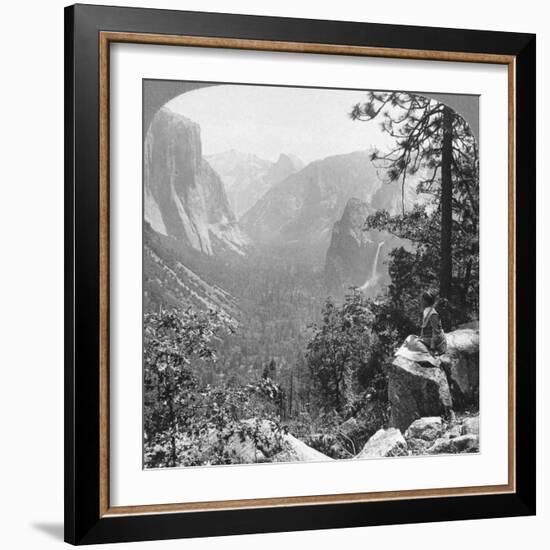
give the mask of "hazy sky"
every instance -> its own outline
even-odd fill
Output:
[[[347,116],[354,104],[365,100],[367,93],[360,91],[333,90],[245,85],[219,85],[188,92],[167,103],[169,108],[191,119],[200,125],[203,148],[203,154],[208,155],[234,149],[270,160],[276,160],[280,153],[293,153],[306,163],[332,155],[367,149],[374,145],[383,148],[389,144],[388,137],[381,132],[378,120],[371,122],[354,122]]]

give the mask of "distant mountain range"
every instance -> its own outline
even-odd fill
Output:
[[[307,267],[323,275],[329,292],[340,297],[349,286],[363,287],[366,293],[373,293],[389,281],[385,261],[390,250],[404,242],[386,233],[362,230],[366,217],[380,208],[395,213],[402,211],[400,184],[383,184],[367,150],[333,156],[304,165],[293,155],[281,154],[275,163],[233,150],[203,158],[199,124],[164,107],[155,116],[146,135],[144,150],[144,235],[145,293],[150,304],[169,303],[205,308],[214,307],[233,313],[238,310],[238,300],[223,287],[239,272],[231,270],[239,258],[247,258],[245,269],[254,269],[254,258],[272,262],[276,270],[278,257]],[[410,183],[405,197],[408,206],[418,199]],[[218,277],[222,271],[225,279]]]
[[[318,262],[324,261],[324,255],[329,245],[334,224],[340,219],[349,200],[353,198],[369,203],[376,199],[377,195],[383,184],[378,176],[367,151],[359,151],[348,154],[334,156],[311,163],[301,170],[272,187],[240,220],[241,227],[252,237],[257,244],[279,247],[296,247],[301,250],[307,249]]]
[[[261,158],[255,155],[233,150],[208,156],[205,158],[222,179],[232,208],[238,219],[257,202],[272,186],[282,181],[287,177],[303,168],[303,162],[294,155],[286,154],[281,154],[275,163]]]

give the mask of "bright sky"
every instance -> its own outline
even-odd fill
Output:
[[[270,160],[276,160],[280,153],[293,153],[306,163],[333,155],[368,149],[374,145],[383,149],[389,144],[388,137],[381,133],[378,120],[371,122],[353,122],[348,115],[354,104],[365,100],[367,93],[360,91],[335,90],[246,85],[219,85],[190,91],[169,102],[168,107],[198,123],[201,128],[203,154],[207,155],[234,149]]]

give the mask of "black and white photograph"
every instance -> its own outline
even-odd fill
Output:
[[[143,80],[143,467],[156,468],[479,453],[479,202],[478,97],[402,91],[357,90],[154,80]]]
[[[9,550],[55,550],[67,545],[130,550],[371,550],[466,550],[464,546],[518,550],[529,541],[538,550],[550,536],[550,400],[544,395],[550,381],[545,342],[550,332],[550,199],[549,138],[550,32],[547,4],[529,0],[510,10],[474,0],[446,4],[432,0],[380,2],[317,2],[233,0],[104,0],[100,2],[5,2],[2,40],[2,259],[2,491],[0,547]]]

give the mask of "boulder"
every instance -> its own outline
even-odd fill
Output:
[[[393,428],[389,428],[388,430],[380,429],[369,439],[359,454],[355,458],[359,459],[377,457],[384,457],[405,456],[408,454],[407,449],[407,444],[399,429]]]
[[[410,425],[405,434],[405,439],[420,439],[426,441],[433,441],[441,436],[444,430],[444,426],[441,417],[437,416],[438,417],[426,417],[416,420]]]
[[[440,438],[435,441],[432,446],[431,446],[426,450],[426,454],[450,454],[454,452],[452,449],[452,443],[453,439],[447,438]]]
[[[290,434],[286,434],[282,436],[282,450],[271,458],[272,462],[309,462],[328,461],[333,459],[316,450],[310,447]]]
[[[455,425],[449,428],[448,428],[446,432],[445,433],[445,437],[453,439],[462,435],[462,426],[460,425]]]
[[[461,329],[470,329],[479,330],[479,322],[478,320],[474,320],[460,325],[456,328]]]
[[[462,453],[466,452],[468,453],[479,452],[479,439],[477,435],[473,434],[466,434],[453,439],[452,442],[453,451],[457,453]]]
[[[463,410],[470,406],[478,407],[479,395],[479,331],[471,328],[463,328],[446,334],[447,344],[447,352],[441,356],[441,364],[447,376],[455,410]]]
[[[432,446],[427,449],[427,454],[445,454],[468,453],[479,452],[479,440],[477,436],[473,434],[468,434],[466,435],[462,435],[451,439],[446,437],[436,440]]]
[[[414,455],[418,455],[422,456],[427,454],[427,449],[431,446],[432,442],[417,438],[408,438],[406,440],[408,448],[409,454]]]
[[[439,367],[427,367],[403,357],[395,357],[388,370],[388,396],[391,407],[390,425],[404,431],[416,420],[423,417],[444,416],[452,409],[452,400],[448,382],[445,374]]]
[[[479,437],[479,416],[475,416],[473,417],[469,417],[464,419],[462,423],[461,430],[461,435],[473,434]]]
[[[479,330],[470,328],[461,328],[446,334],[447,348],[447,352],[469,354],[478,353],[479,349]]]

